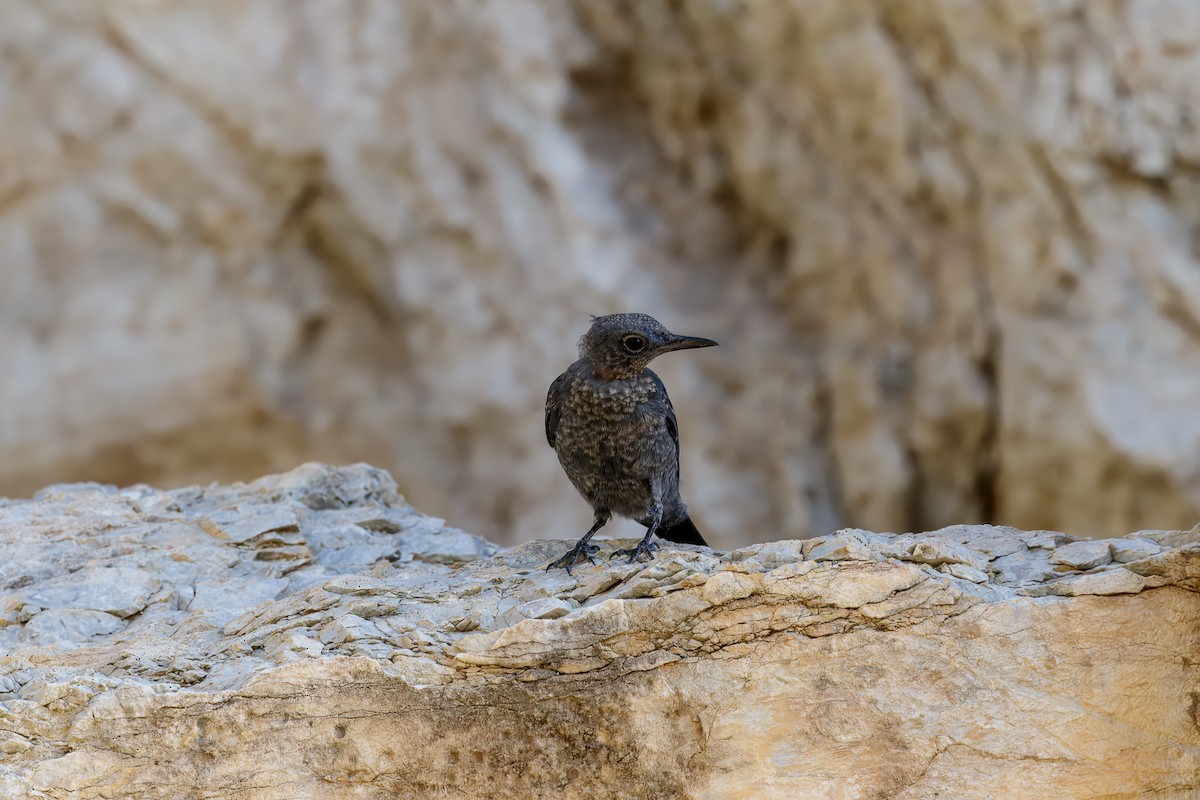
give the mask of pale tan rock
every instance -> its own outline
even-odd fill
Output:
[[[651,563],[608,561],[615,543],[603,539],[597,565],[580,565],[573,576],[543,569],[570,541],[536,541],[499,553],[446,563],[440,546],[399,556],[385,545],[404,531],[438,527],[399,499],[386,473],[361,465],[336,469],[312,464],[247,485],[123,492],[60,485],[37,501],[0,501],[0,599],[57,585],[80,560],[93,566],[91,586],[101,598],[112,594],[94,575],[144,569],[162,584],[139,613],[53,640],[28,635],[54,607],[0,627],[0,798],[170,798],[197,795],[243,800],[427,797],[868,798],[1186,798],[1200,791],[1200,741],[1191,700],[1200,685],[1195,646],[1200,603],[1197,544],[1169,547],[1148,559],[1036,577],[1013,566],[1022,559],[1038,564],[1073,540],[1060,534],[965,526],[902,536],[854,531],[855,559],[812,560],[798,541],[752,545],[732,556],[705,548],[665,546]],[[221,520],[222,530],[248,531],[290,514],[293,554],[275,563],[243,536],[215,537],[200,520]],[[192,609],[183,600],[205,583],[216,592],[276,585],[273,599]],[[363,549],[387,553],[363,571],[350,572]]]
[[[846,528],[907,531],[978,519],[1093,536],[1193,525],[1199,509],[1200,260],[1197,256],[1200,5],[1182,0],[1003,2],[836,0],[729,2],[725,0],[415,0],[387,3],[6,0],[0,7],[0,489],[11,495],[62,480],[181,482],[244,479],[310,458],[383,463],[419,506],[496,540],[581,534],[590,517],[542,441],[541,409],[547,384],[570,360],[589,313],[636,309],[723,343],[703,356],[661,360],[681,418],[684,491],[701,526],[725,546]]]
[[[1050,563],[1060,565],[1079,570],[1086,570],[1109,563],[1112,559],[1109,542],[1101,540],[1072,542],[1056,548],[1050,558]]]
[[[1164,549],[1163,545],[1131,534],[1127,537],[1115,538],[1108,541],[1112,555],[1112,560],[1121,563],[1139,560],[1159,553]]]
[[[1195,560],[1200,554],[1200,542],[1181,546],[1153,556],[1126,564],[1125,568],[1132,572],[1150,578],[1156,578],[1200,592],[1200,564]]]
[[[985,571],[960,563],[948,563],[938,566],[939,571],[976,583],[982,583],[988,580],[988,576]]]
[[[1036,587],[1023,589],[1022,593],[1037,596],[1058,595],[1063,596],[1135,594],[1141,591],[1149,585],[1162,585],[1162,582],[1151,583],[1144,577],[1125,569],[1115,569],[1102,572],[1077,575]]]

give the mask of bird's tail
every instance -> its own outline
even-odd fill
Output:
[[[689,517],[685,516],[671,525],[664,528],[659,528],[656,532],[659,537],[676,543],[705,546],[709,546]]]

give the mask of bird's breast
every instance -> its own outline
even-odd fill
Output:
[[[674,444],[664,424],[665,398],[656,398],[659,392],[652,379],[602,382],[585,377],[576,379],[563,397],[554,446],[561,464],[574,485],[593,506],[636,519],[645,517],[661,490],[659,478],[676,473]]]
[[[587,459],[606,459],[613,455],[624,455],[636,452],[639,440],[648,435],[655,422],[653,416],[646,413],[649,407],[647,402],[658,392],[652,381],[635,380],[628,381],[593,381],[586,378],[576,378],[563,399],[556,437],[556,449],[563,455],[570,454]]]
[[[563,410],[570,415],[584,419],[617,419],[634,416],[640,407],[658,392],[652,380],[642,378],[626,381],[591,382],[577,377],[567,394]]]

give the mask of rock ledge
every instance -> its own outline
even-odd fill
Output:
[[[505,551],[410,508],[385,472],[363,465],[337,468],[313,464],[247,485],[123,490],[89,484],[50,487],[29,500],[0,503],[0,798],[608,797],[774,797],[852,798],[1193,797],[1200,788],[1200,666],[1200,533],[1156,531],[1097,541],[989,526],[957,526],[930,533],[894,535],[847,529],[825,538],[761,544],[727,553],[666,546],[651,563],[584,565],[572,576],[542,567],[568,543],[539,541]]]

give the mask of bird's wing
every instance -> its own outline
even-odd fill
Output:
[[[548,444],[553,448],[555,443],[555,437],[561,415],[562,407],[569,385],[569,372],[565,372],[553,381],[548,390],[545,409],[545,431]]]
[[[680,453],[678,427],[675,411],[662,380],[651,370],[645,370],[652,378],[665,406],[664,422],[668,433],[673,441],[675,450],[676,480],[678,484],[679,472],[679,457]]]

